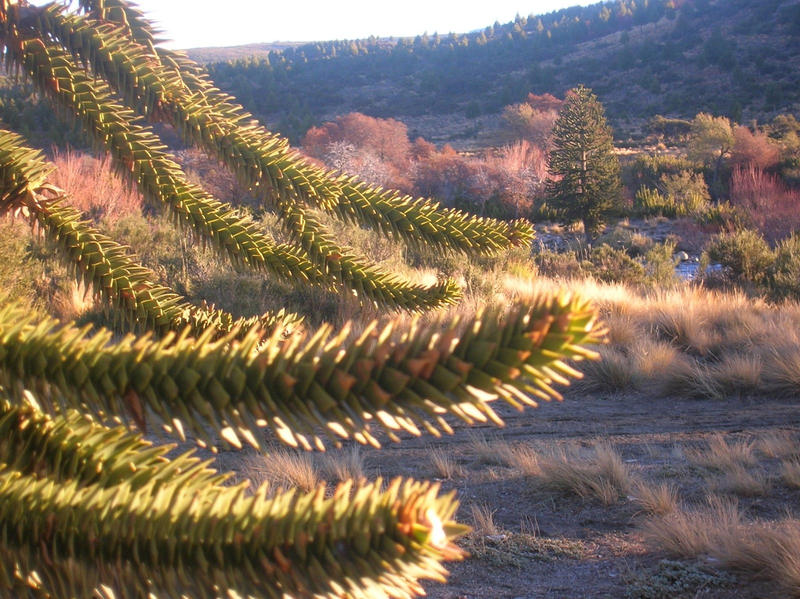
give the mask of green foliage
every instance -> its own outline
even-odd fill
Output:
[[[734,128],[731,120],[726,117],[718,117],[705,113],[699,113],[692,122],[688,148],[689,158],[705,165],[712,172],[711,189],[715,198],[719,198],[722,194],[721,181],[721,173],[723,162],[730,154],[735,144]]]
[[[659,244],[655,244],[645,253],[644,260],[644,264],[646,275],[648,280],[661,287],[669,287],[678,283],[678,277],[676,273],[675,244],[671,242],[667,242]]]
[[[646,272],[642,263],[634,259],[623,249],[613,248],[607,245],[602,245],[593,249],[590,258],[592,266],[592,273],[597,279],[607,282],[620,282],[635,285],[644,284]]]
[[[775,250],[775,259],[769,270],[769,285],[772,296],[777,299],[790,299],[795,300],[800,299],[800,233],[796,233],[791,236],[779,242]]]
[[[677,175],[685,171],[694,171],[696,167],[693,162],[684,157],[670,154],[638,154],[630,169],[630,187],[635,188],[642,186],[653,188],[657,188],[664,176]]]
[[[17,135],[0,129],[0,213],[27,218],[57,250],[75,279],[85,284],[127,330],[148,329],[140,336],[57,321],[15,304],[0,308],[0,592],[14,597],[130,596],[134,597],[221,596],[409,597],[424,593],[420,579],[444,579],[441,561],[462,556],[452,540],[465,530],[452,520],[458,504],[432,484],[397,480],[384,489],[380,480],[356,489],[344,484],[331,495],[322,487],[308,493],[252,491],[244,484],[233,486],[191,454],[167,459],[168,448],[154,448],[119,423],[144,429],[155,423],[184,440],[186,430],[203,446],[263,446],[266,427],[287,444],[311,450],[346,438],[377,445],[376,428],[395,441],[401,431],[413,434],[452,432],[446,414],[468,422],[501,421],[488,402],[498,397],[517,408],[560,395],[552,386],[579,375],[569,363],[597,355],[583,346],[600,340],[595,311],[579,298],[541,297],[526,305],[462,316],[364,325],[358,334],[329,326],[293,334],[296,316],[280,311],[242,319],[206,304],[196,305],[164,285],[136,257],[64,201],[66,192],[47,181],[52,167]],[[419,311],[454,302],[460,292],[450,280],[426,286],[403,280],[337,244],[318,211],[383,232],[418,249],[485,255],[530,241],[533,228],[525,221],[506,223],[473,216],[314,168],[213,86],[199,67],[180,55],[158,47],[146,17],[124,0],[81,0],[72,14],[65,5],[39,7],[0,0],[0,40],[6,61],[83,130],[150,203],[150,210],[169,214],[177,225],[251,276],[268,275],[306,287],[349,291],[366,303]],[[187,140],[227,166],[276,216],[290,242],[279,245],[261,231],[261,224],[192,184],[144,119],[172,124]],[[183,290],[191,291],[191,257],[185,250],[171,264],[163,246],[184,237],[168,235],[151,243],[153,265],[181,271]],[[141,234],[135,222],[116,224],[132,241]],[[9,254],[18,257],[22,248],[9,243]]]
[[[759,285],[765,282],[768,268],[773,263],[775,256],[762,236],[754,231],[745,229],[729,233],[722,233],[715,236],[710,240],[704,251],[703,261],[706,265],[710,262],[720,264],[731,281],[737,284],[748,285]]]
[[[701,175],[687,171],[682,171],[676,174],[662,174],[657,188],[640,187],[635,196],[634,209],[638,214],[645,216],[663,216],[671,218],[691,216],[701,218],[711,209],[710,196],[705,181]]]
[[[582,221],[588,237],[596,234],[602,225],[607,214],[619,200],[621,188],[619,162],[614,152],[612,133],[606,122],[603,108],[595,95],[588,88],[578,87],[569,92],[553,128],[553,147],[550,153],[548,165],[552,179],[548,181],[547,190],[554,206],[568,222]]]
[[[693,120],[691,124],[690,136],[688,149],[690,159],[698,161],[708,165],[716,164],[729,154],[733,147],[735,142],[733,126],[729,118],[723,117],[717,117],[707,113],[699,113]]]
[[[696,565],[670,560],[661,560],[653,571],[637,575],[631,582],[626,593],[627,599],[671,599],[678,596],[692,596],[702,593],[711,588],[725,588],[733,586],[737,580],[732,575]]]

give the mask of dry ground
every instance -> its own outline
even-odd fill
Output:
[[[408,437],[398,444],[387,442],[382,450],[344,448],[338,468],[331,466],[331,456],[301,454],[311,461],[318,480],[334,481],[349,469],[368,478],[404,476],[440,480],[445,489],[456,489],[461,502],[458,520],[473,525],[474,531],[458,543],[471,553],[463,562],[451,563],[448,584],[425,583],[430,597],[437,599],[603,597],[645,599],[675,597],[742,598],[788,597],[792,591],[767,573],[760,579],[757,567],[729,568],[714,550],[669,551],[665,540],[648,538],[645,528],[661,521],[657,512],[673,515],[708,506],[708,498],[739,510],[742,520],[772,523],[797,518],[800,505],[800,465],[794,479],[783,471],[784,464],[797,461],[800,415],[796,399],[732,398],[721,400],[651,397],[641,393],[587,394],[572,389],[563,401],[520,413],[500,406],[507,427],[457,425],[455,435],[440,439]],[[610,450],[616,481],[576,491],[558,472],[558,464],[582,464],[589,485],[606,475],[591,469],[600,442],[600,453]],[[218,457],[223,468],[242,469],[241,454],[224,453]],[[255,478],[269,478],[269,473],[258,472],[258,455],[246,467]],[[732,534],[746,539],[753,535],[743,524]],[[301,467],[299,485],[316,484]],[[279,469],[282,474],[295,469],[283,462]]]
[[[430,457],[433,448],[442,448],[460,468],[451,480],[443,480],[443,487],[457,489],[461,502],[460,521],[475,523],[472,505],[490,512],[496,530],[478,530],[461,543],[474,553],[462,563],[452,564],[448,585],[426,584],[432,598],[645,597],[785,597],[787,592],[746,573],[718,570],[719,562],[708,556],[682,560],[676,569],[667,553],[645,538],[641,526],[652,517],[645,513],[634,488],[609,505],[596,498],[586,498],[544,487],[536,476],[526,476],[503,463],[502,440],[514,446],[521,443],[544,450],[555,447],[589,448],[599,440],[617,449],[632,477],[644,480],[651,487],[664,483],[674,486],[681,502],[700,505],[710,490],[734,499],[748,518],[778,520],[800,508],[800,490],[788,487],[779,477],[780,459],[763,454],[761,440],[789,433],[796,443],[800,428],[800,410],[794,400],[733,399],[725,401],[650,398],[639,395],[597,395],[580,397],[572,393],[560,404],[547,404],[525,413],[505,412],[505,429],[460,427],[455,435],[432,443],[429,438],[405,440],[402,444],[388,445],[381,451],[364,451],[366,473],[438,478]],[[729,445],[752,443],[756,462],[748,467],[765,478],[766,490],[753,496],[723,488],[724,475],[694,462],[691,454],[707,451],[707,442],[719,432]],[[476,432],[496,451],[497,460],[482,454]],[[664,570],[678,578],[675,587],[664,587]]]

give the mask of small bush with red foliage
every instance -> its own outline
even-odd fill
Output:
[[[741,211],[754,227],[761,231],[767,240],[774,242],[800,230],[800,191],[787,187],[777,175],[766,172],[752,164],[748,166],[738,166],[733,169],[730,188],[731,203]]]
[[[465,209],[480,215],[504,218],[513,218],[530,215],[535,199],[541,195],[547,173],[546,154],[540,147],[526,140],[518,141],[503,148],[480,156],[461,155],[447,144],[440,150],[420,137],[412,143],[408,140],[406,125],[393,119],[378,119],[355,112],[309,130],[303,141],[303,152],[331,168],[357,176],[373,184],[396,189],[415,195],[434,198],[447,206]],[[548,105],[559,100],[542,96],[542,102]]]
[[[65,190],[69,193],[67,201],[95,221],[106,219],[113,222],[124,216],[141,211],[142,199],[138,192],[114,171],[111,162],[108,158],[98,159],[88,154],[70,150],[63,151],[55,149],[53,155],[53,163],[57,167],[50,179],[53,185]]]
[[[778,165],[780,158],[780,149],[767,135],[760,131],[753,132],[745,126],[738,126],[734,131],[735,142],[731,153],[730,162],[736,167],[746,168],[751,167],[763,170],[772,169]]]

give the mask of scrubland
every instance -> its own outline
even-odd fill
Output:
[[[470,557],[454,565],[448,585],[428,584],[431,597],[767,597],[800,596],[800,516],[796,513],[800,492],[800,303],[744,286],[726,289],[709,280],[688,283],[675,278],[671,246],[641,234],[654,223],[626,221],[607,229],[602,257],[579,244],[558,253],[545,247],[514,250],[496,257],[470,259],[405,248],[355,227],[331,223],[337,235],[388,268],[421,281],[445,275],[459,279],[465,294],[461,302],[449,310],[465,313],[546,293],[576,294],[593,300],[607,329],[607,343],[598,349],[601,360],[580,365],[585,376],[564,393],[564,402],[521,413],[499,408],[507,427],[479,426],[442,439],[407,439],[402,445],[384,441],[382,451],[349,446],[323,454],[299,454],[278,447],[265,454],[220,454],[216,459],[221,469],[234,469],[239,477],[277,489],[296,486],[309,491],[320,484],[370,480],[406,474],[438,480],[444,488],[457,490],[462,503],[459,517],[473,528],[460,542]],[[154,272],[190,297],[204,297],[236,314],[252,314],[283,306],[304,314],[308,326],[356,320],[355,330],[373,318],[416,318],[410,315],[386,314],[322,291],[287,287],[231,269],[150,211],[133,192],[117,183],[107,164],[65,154],[56,160],[65,176],[93,177],[93,186],[71,185],[73,189],[95,190],[72,200],[131,247]],[[47,245],[19,223],[0,222],[0,278],[4,295],[29,300],[37,309],[88,323],[116,325],[58,264]],[[283,235],[271,216],[254,213],[277,239]],[[569,230],[553,226],[540,229],[544,237],[561,236],[570,243]],[[627,272],[620,266],[633,256],[646,256]],[[232,181],[218,180],[219,189],[238,194]],[[109,194],[123,200],[104,204]],[[240,209],[255,211],[246,201]]]

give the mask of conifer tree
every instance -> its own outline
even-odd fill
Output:
[[[327,326],[284,338],[283,329],[297,317],[281,312],[240,319],[214,307],[194,305],[156,280],[128,249],[116,243],[65,202],[67,192],[47,183],[52,167],[16,133],[0,129],[0,213],[28,219],[57,245],[65,262],[119,317],[125,336],[40,317],[17,305],[0,306],[0,595],[19,597],[369,597],[410,597],[423,592],[419,580],[445,576],[441,561],[461,556],[453,541],[464,529],[452,520],[458,503],[431,483],[403,480],[303,493],[289,490],[268,498],[265,491],[232,484],[191,453],[167,459],[168,447],[152,447],[137,431],[157,424],[184,441],[188,432],[202,444],[265,447],[265,428],[286,444],[312,451],[348,439],[379,446],[379,435],[450,433],[452,420],[501,422],[489,401],[498,398],[518,408],[559,395],[552,386],[578,374],[568,362],[596,356],[585,347],[600,336],[593,309],[577,297],[542,297],[526,305],[459,318],[435,317],[426,324],[366,326],[359,335]],[[458,288],[449,280],[425,287],[385,272],[334,239],[314,212],[322,210],[397,238],[404,243],[463,253],[488,253],[530,240],[531,224],[479,218],[310,166],[282,140],[256,123],[185,56],[160,48],[144,15],[125,0],[80,0],[72,13],[63,5],[32,6],[23,1],[0,0],[0,44],[9,67],[31,80],[65,118],[76,120],[98,149],[106,153],[155,208],[171,214],[178,225],[229,258],[234,265],[293,282],[352,292],[364,301],[394,309],[429,310],[457,300]],[[248,218],[191,183],[147,122],[165,122],[232,171],[280,218],[292,241],[279,245]]]
[[[619,199],[621,184],[619,172],[619,161],[614,153],[612,132],[606,121],[604,109],[594,93],[590,89],[580,86],[569,91],[553,128],[552,137],[552,149],[549,154],[548,165],[551,177],[548,181],[547,190],[554,207],[567,222],[583,222],[587,242],[591,242],[602,226],[609,211]]]

